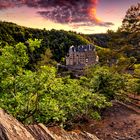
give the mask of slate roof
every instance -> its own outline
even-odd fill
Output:
[[[95,50],[95,46],[91,45],[80,45],[78,46],[71,46],[70,49],[74,52],[84,52],[88,51]]]

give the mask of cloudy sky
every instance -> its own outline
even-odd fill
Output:
[[[125,15],[126,10],[132,5],[133,5],[137,4],[140,0],[0,0],[0,20],[13,22],[27,27],[40,28],[42,29],[45,28],[48,30],[53,29],[59,29],[70,30],[82,33],[102,33],[107,31],[105,30],[111,29],[116,30],[121,24],[122,20]]]

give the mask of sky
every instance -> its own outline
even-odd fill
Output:
[[[117,30],[121,25],[123,19],[128,8],[132,5],[136,5],[140,0],[0,0],[0,20],[2,21],[6,21],[16,23],[19,25],[28,27],[44,29],[48,30],[55,29],[59,30],[61,29],[69,31],[75,31],[79,33],[89,34],[96,33],[104,33],[109,29],[113,30]]]

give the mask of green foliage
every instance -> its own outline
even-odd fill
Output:
[[[36,71],[27,70],[25,66],[26,66],[29,61],[28,50],[26,46],[21,42],[13,47],[8,45],[1,49],[0,62],[0,72],[1,70],[0,79],[0,107],[6,110],[18,119],[23,122],[28,123],[32,123],[39,122],[47,124],[49,123],[53,123],[66,124],[73,121],[76,117],[83,116],[89,116],[93,118],[99,118],[99,114],[97,112],[101,109],[106,107],[110,105],[110,103],[106,101],[106,97],[102,95],[95,94],[91,92],[87,87],[81,86],[79,79],[71,79],[68,77],[63,78],[61,77],[57,77],[55,68],[51,66],[42,66]],[[41,43],[39,40],[30,40],[28,45],[32,47],[32,52],[34,49],[34,47]]]
[[[40,46],[42,40],[35,39],[35,40],[30,39],[26,42],[29,44],[29,48],[30,52],[36,51],[34,50],[41,47]]]
[[[134,67],[134,73],[135,77],[140,78],[140,64],[135,64]]]
[[[29,40],[26,47],[23,43],[19,43],[13,47],[14,46],[7,45],[1,49],[0,62],[0,107],[6,110],[14,116],[21,121],[25,123],[33,123],[38,122],[48,124],[56,124],[66,125],[73,122],[76,118],[80,118],[84,116],[93,118],[94,119],[101,119],[100,114],[100,110],[106,107],[111,105],[110,101],[117,98],[123,96],[124,91],[131,91],[139,93],[139,80],[136,81],[131,79],[130,76],[124,76],[112,71],[112,69],[108,67],[102,67],[98,66],[91,68],[86,68],[86,77],[82,77],[79,79],[72,79],[69,77],[58,77],[56,69],[50,65],[44,63],[49,62],[49,57],[51,57],[51,52],[45,52],[47,58],[43,57],[43,63],[39,66],[37,70],[32,71],[26,69],[26,65],[30,62],[28,51],[30,45],[32,49],[30,50],[35,51],[35,47],[41,43],[40,40]]]
[[[28,91],[26,88],[27,83],[28,85],[32,86],[33,83],[32,78],[34,78],[32,72],[29,72],[25,70],[25,66],[28,64],[29,60],[29,58],[27,54],[27,47],[22,43],[18,43],[15,47],[7,45],[2,50],[1,48],[0,65],[0,69],[1,73],[0,77],[1,81],[0,82],[1,102],[1,106],[8,110],[16,116],[17,115],[17,111],[24,107],[24,100],[21,100],[25,97],[27,98],[23,92]],[[27,80],[31,80],[30,82],[27,82]],[[34,87],[30,87],[32,88]],[[21,105],[22,103],[22,107]]]
[[[100,108],[98,107],[102,108],[108,105],[104,97],[99,98],[99,97],[100,96],[91,94],[90,92],[79,85],[77,80],[73,80],[68,78],[64,78],[64,79],[59,78],[54,81],[54,79],[52,85],[51,84],[48,91],[48,88],[47,88],[41,102],[40,107],[40,113],[45,114],[43,122],[47,123],[48,122],[51,120],[51,121],[58,122],[63,122],[68,121],[72,122],[76,116],[89,115],[94,112],[92,108],[95,107]],[[40,120],[36,120],[39,122],[40,122]],[[46,93],[50,92],[49,93],[49,94]]]
[[[41,56],[40,60],[39,60],[37,65],[39,66],[48,65],[56,66],[57,64],[57,62],[52,59],[53,55],[51,52],[51,51],[48,47],[48,50],[47,48],[44,54],[41,54]]]
[[[120,56],[120,59],[119,57],[116,64],[113,68],[114,70],[120,73],[125,73],[127,70],[132,69],[136,61],[137,60],[133,57],[128,58],[123,56]]]
[[[137,80],[135,93],[139,95],[140,95],[140,79],[138,80]]]
[[[132,75],[128,74],[124,74],[125,79],[127,79],[125,83],[125,87],[126,93],[136,94],[137,92],[138,87],[138,83],[139,79],[138,78],[134,78]]]
[[[112,71],[109,67],[101,67],[97,66],[97,67],[90,68],[86,70],[86,74],[88,78],[87,81],[85,80],[88,84],[88,87],[87,88],[94,93],[102,94],[110,100],[114,99],[114,97],[115,99],[117,95],[118,96],[123,93],[123,89],[125,88],[125,78],[121,75],[117,73]],[[85,86],[87,86],[86,84]]]
[[[105,65],[109,65],[109,63],[113,57],[113,51],[111,49],[107,48],[104,48],[97,50],[99,57],[100,61],[99,59],[100,63],[100,64]]]
[[[89,37],[87,39],[92,42],[93,42],[98,46],[100,46],[104,48],[107,48],[107,43],[110,39],[108,35],[109,34],[103,33],[105,34],[96,34],[86,35]]]

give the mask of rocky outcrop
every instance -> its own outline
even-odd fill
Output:
[[[64,129],[57,127],[48,128],[46,127],[42,124],[37,124],[39,125],[30,125],[26,127],[29,132],[36,138],[34,139],[41,140],[45,140],[43,139],[48,140],[100,140],[95,136],[86,132],[82,132],[77,130],[77,131],[66,132]]]
[[[19,122],[14,118],[6,113],[1,109],[0,110],[0,140],[99,140],[97,137],[92,134],[86,132],[76,131],[67,132],[61,128],[57,127],[48,128],[43,125],[44,124],[31,125],[25,126]]]
[[[22,124],[15,119],[11,116],[6,113],[1,108],[0,111],[0,140],[34,140],[34,138],[26,129],[23,124]]]

